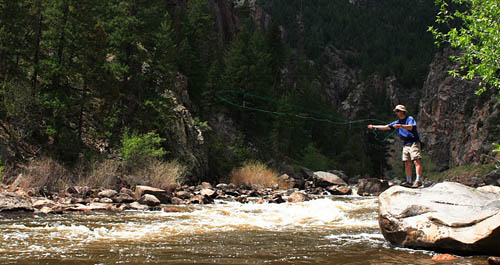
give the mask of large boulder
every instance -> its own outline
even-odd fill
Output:
[[[343,185],[347,186],[347,183],[339,176],[335,174],[327,172],[319,171],[315,172],[314,171],[313,178],[314,182],[316,186],[320,187],[325,188],[329,187],[333,185]]]
[[[380,179],[376,178],[368,178],[366,179],[359,179],[358,182],[358,192],[357,190],[358,195],[363,196],[377,196],[381,194],[381,193],[389,188],[389,183],[385,180]]]
[[[412,248],[438,250],[463,254],[483,254],[499,256],[500,252],[498,245],[500,241],[500,194],[489,192],[484,192],[458,183],[444,182],[425,189],[414,189],[397,186],[391,187],[379,196],[379,223],[381,231],[386,239],[395,245]]]
[[[144,195],[149,194],[154,196],[162,203],[167,204],[171,203],[171,197],[168,191],[154,187],[137,185],[135,191],[136,198],[140,198]]]
[[[27,197],[21,196],[15,193],[9,192],[0,192],[0,213],[24,212],[32,212],[34,211],[31,200]]]

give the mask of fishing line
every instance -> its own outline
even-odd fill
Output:
[[[288,103],[283,101],[257,95],[241,90],[220,90],[215,93],[215,96],[221,101],[238,108],[269,114],[281,116],[285,115],[302,119],[306,119],[321,122],[325,122],[336,125],[344,125],[342,126],[351,125],[361,125],[361,123],[372,122],[382,124],[388,124],[381,120],[373,118],[354,120],[346,120],[330,119],[330,115],[305,108],[301,106]],[[256,99],[259,101],[270,103],[286,105],[294,109],[299,110],[322,117],[322,118],[311,116],[307,116],[303,114],[297,114],[288,112],[276,111],[239,104],[228,99],[226,95],[239,95]],[[396,131],[393,131],[382,138],[378,133],[376,129],[372,129],[372,133],[377,141],[384,142],[391,138]]]

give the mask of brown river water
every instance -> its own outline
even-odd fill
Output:
[[[375,197],[331,197],[300,203],[267,204],[228,202],[218,201],[212,205],[180,206],[180,212],[140,211],[108,212],[40,216],[6,219],[0,219],[0,264],[192,264],[487,264],[486,257],[461,257],[457,260],[444,262],[432,261],[433,252],[393,247],[385,241],[378,228],[377,215],[378,202]]]

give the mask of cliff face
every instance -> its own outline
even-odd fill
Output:
[[[491,158],[492,143],[500,140],[498,120],[500,108],[493,89],[480,96],[475,95],[474,91],[479,88],[479,83],[475,81],[466,81],[453,78],[447,72],[454,67],[448,56],[453,55],[451,50],[447,49],[437,55],[430,67],[429,73],[422,90],[423,94],[420,100],[418,120],[420,134],[427,147],[425,152],[429,154],[439,170],[443,170],[451,167],[482,162],[488,162]]]

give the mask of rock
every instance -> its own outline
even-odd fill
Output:
[[[129,209],[138,210],[149,210],[149,206],[141,204],[138,202],[134,202],[128,205],[131,208]]]
[[[305,180],[313,180],[314,178],[314,172],[311,170],[307,168],[303,167],[300,170],[303,175]]]
[[[456,260],[458,259],[454,256],[449,254],[438,254],[440,255],[436,255],[432,257],[432,260],[437,261],[445,261]]]
[[[191,193],[187,191],[179,191],[175,193],[175,196],[182,199],[188,199],[192,197],[192,193]]]
[[[118,194],[118,192],[114,190],[109,189],[105,189],[107,190],[104,190],[98,193],[98,197],[105,198],[111,198],[117,194]]]
[[[34,209],[30,200],[28,197],[18,195],[14,193],[10,192],[1,192],[0,195],[0,211],[1,213],[8,212],[12,213],[13,212],[34,212]]]
[[[489,257],[488,260],[488,264],[491,265],[500,265],[500,258],[494,257]]]
[[[149,194],[145,194],[137,201],[141,204],[147,205],[150,206],[157,206],[161,204],[160,200],[156,197],[153,195]]]
[[[119,193],[124,194],[126,194],[132,197],[135,197],[135,193],[130,189],[124,187],[122,188],[121,188]]]
[[[201,185],[202,189],[213,189],[213,187],[210,183],[206,182],[202,182]]]
[[[45,206],[40,209],[40,213],[47,214],[53,214],[55,213],[53,209],[50,207]]]
[[[318,187],[326,188],[333,185],[342,185],[347,186],[347,184],[343,179],[336,175],[328,172],[318,171],[314,173],[313,178],[314,184]]]
[[[210,189],[206,188],[208,189],[202,189],[200,192],[201,195],[209,197],[213,199],[214,198],[217,196],[216,192],[214,190]]]
[[[125,193],[119,193],[113,197],[112,200],[113,202],[118,203],[130,203],[136,200],[135,199],[135,198],[129,194]]]
[[[274,195],[273,195],[269,202],[272,203],[276,203],[278,204],[286,202],[282,197],[280,194],[276,194]]]
[[[439,250],[443,250],[455,253],[470,254],[500,255],[500,249],[497,244],[500,240],[500,195],[495,193],[483,192],[458,183],[444,182],[425,189],[414,189],[396,186],[391,187],[379,196],[379,223],[381,231],[385,238],[394,245],[412,248]]]
[[[169,206],[171,207],[163,207],[162,210],[164,212],[182,212],[180,211],[182,210],[177,207],[173,207]]]
[[[287,198],[288,202],[302,202],[310,200],[310,198],[304,193],[299,191],[295,191]]]
[[[499,106],[496,93],[484,94],[480,96],[474,95],[474,91],[480,86],[478,78],[470,81],[448,75],[449,70],[459,70],[454,62],[450,60],[450,56],[456,56],[460,51],[450,48],[446,48],[436,54],[435,58],[429,68],[429,72],[420,93],[420,102],[418,108],[419,112],[416,118],[418,125],[420,137],[425,143],[425,153],[429,155],[431,160],[436,166],[437,172],[453,167],[484,162],[485,157],[491,157],[491,141],[499,138],[492,136],[492,128],[497,128],[498,124]]]
[[[101,203],[113,203],[113,200],[110,198],[100,198],[98,202]]]
[[[32,206],[37,209],[41,209],[45,207],[51,208],[57,204],[54,201],[44,198],[43,199],[37,200],[33,202]]]
[[[478,191],[484,192],[495,193],[500,195],[500,188],[499,186],[495,186],[490,185],[486,186],[485,186],[477,188]]]
[[[208,204],[213,203],[213,199],[207,196],[200,195],[196,195],[192,197],[187,201],[191,204]]]
[[[500,170],[496,169],[498,170],[494,170],[487,174],[484,178],[487,185],[493,185],[500,186]]]
[[[385,180],[374,178],[370,178],[366,179],[360,179],[358,182],[358,195],[363,196],[377,196],[381,194],[381,193],[389,188],[389,183]]]
[[[278,177],[278,181],[280,186],[281,187],[285,189],[289,189],[294,187],[296,186],[296,182],[294,178],[291,177],[287,174],[283,174]]]
[[[185,201],[177,197],[173,197],[172,199],[171,197],[172,204],[177,205],[186,204]]]
[[[111,203],[93,202],[89,204],[88,207],[91,211],[107,211],[112,210],[115,208]],[[108,197],[107,199],[109,199]]]
[[[72,196],[81,197],[87,197],[91,196],[92,192],[92,190],[90,187],[86,186],[70,186],[72,187],[68,187],[65,192],[68,194],[71,194]]]
[[[326,188],[332,195],[350,195],[352,192],[351,187],[347,185],[333,185]]]
[[[339,177],[345,182],[347,183],[349,180],[349,178],[343,171],[339,170],[329,170],[326,172],[331,173]]]
[[[140,185],[136,186],[136,198],[141,198],[143,195],[148,194],[153,195],[162,203],[167,204],[171,203],[171,198],[167,190],[166,192],[165,190],[147,186],[138,186]]]

